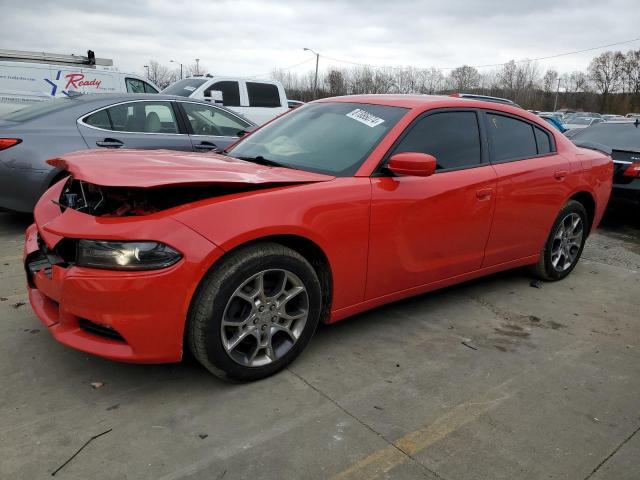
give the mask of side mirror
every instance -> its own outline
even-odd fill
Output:
[[[223,95],[222,91],[212,90],[207,90],[209,91],[205,91],[204,96],[205,96],[205,100],[210,102],[222,104],[223,102]]]
[[[425,177],[432,175],[436,170],[436,159],[434,156],[427,154],[415,152],[405,152],[392,155],[387,164],[387,169],[397,175],[405,175]]]

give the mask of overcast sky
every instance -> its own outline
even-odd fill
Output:
[[[286,67],[307,61],[291,70],[300,73],[313,69],[314,56],[302,48],[308,47],[335,59],[379,65],[409,65],[417,67],[454,67],[464,64],[478,65],[505,62],[511,59],[535,58],[628,40],[640,36],[640,0],[497,0],[391,1],[363,0],[315,2],[285,0],[225,1],[207,0],[165,1],[77,0],[35,1],[0,0],[1,13],[0,48],[83,54],[90,48],[100,57],[111,58],[120,70],[141,73],[150,58],[168,64],[171,59],[190,64],[198,57],[209,73],[267,77],[274,67]],[[586,68],[591,58],[602,50],[538,62],[542,68],[553,67],[562,72]],[[640,40],[630,44],[613,47],[620,50],[640,49]],[[349,66],[320,57],[320,69],[331,64]]]

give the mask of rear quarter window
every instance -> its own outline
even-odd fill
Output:
[[[534,128],[531,124],[514,118],[498,114],[487,113],[488,125],[488,129],[492,144],[493,152],[493,160],[498,162],[522,159],[537,156],[538,152]]]
[[[246,83],[249,100],[249,105],[253,107],[265,107],[276,108],[281,106],[279,91],[276,85],[272,84],[253,82],[248,82]]]

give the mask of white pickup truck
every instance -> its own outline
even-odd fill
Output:
[[[37,102],[68,96],[73,92],[86,93],[158,93],[157,87],[147,80],[133,74],[124,73],[114,69],[112,60],[96,58],[91,50],[87,56],[54,54],[42,52],[32,52],[0,49],[0,115],[23,108]]]
[[[161,92],[162,94],[175,95],[219,103],[230,109],[239,113],[260,125],[289,110],[285,89],[279,82],[268,80],[244,79],[235,77],[209,76],[195,76],[175,82]]]

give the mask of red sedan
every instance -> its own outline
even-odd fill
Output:
[[[461,98],[422,96],[356,96],[328,99],[304,105],[247,136],[224,155],[152,151],[77,152],[49,162],[71,174],[44,194],[35,210],[35,223],[26,230],[25,258],[30,304],[55,338],[65,345],[110,359],[133,362],[178,362],[187,347],[210,372],[227,378],[253,380],[275,373],[295,358],[308,344],[319,322],[330,323],[386,303],[503,270],[530,265],[538,277],[551,282],[566,277],[577,263],[588,235],[599,224],[612,187],[612,159],[598,152],[578,148],[534,115],[513,106]]]

